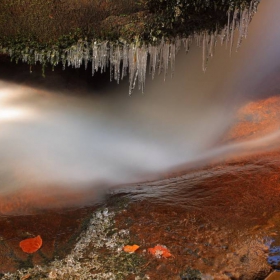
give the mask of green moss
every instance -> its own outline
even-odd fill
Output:
[[[173,40],[176,36],[187,37],[193,34],[206,31],[210,33],[216,30],[220,30],[227,24],[227,12],[238,7],[244,8],[250,5],[251,0],[180,0],[140,0],[136,1],[122,0],[109,1],[87,0],[80,1],[72,0],[66,1],[44,0],[2,0],[0,12],[0,53],[11,56],[11,60],[17,62],[21,60],[31,65],[35,64],[35,53],[40,51],[40,60],[43,76],[46,66],[50,65],[54,67],[60,62],[65,63],[65,51],[81,40],[89,43],[93,40],[102,41],[108,41],[114,44],[120,44],[125,41],[129,43],[136,41],[140,44],[145,43],[157,44],[163,37],[167,40]]]
[[[231,0],[227,1],[221,0],[212,0],[210,1],[202,0],[182,1],[172,0],[154,0],[148,2],[149,11],[155,16],[147,24],[146,30],[151,30],[148,36],[148,40],[152,37],[158,38],[159,37],[164,36],[169,38],[179,36],[186,37],[195,33],[199,33],[206,30],[210,33],[223,28],[227,22],[227,13],[229,10],[233,10],[237,7],[244,8],[250,5],[251,0]]]

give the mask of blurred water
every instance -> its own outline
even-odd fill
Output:
[[[267,154],[253,158],[247,157],[237,161],[227,162],[217,165],[207,166],[203,168],[190,170],[184,174],[174,174],[164,179],[121,187],[116,188],[113,192],[114,195],[128,197],[133,201],[138,201],[147,200],[152,203],[166,207],[178,207],[182,209],[192,210],[197,209],[201,211],[206,211],[210,207],[217,210],[220,206],[233,205],[228,212],[230,216],[235,209],[244,212],[244,221],[246,215],[252,219],[250,211],[258,205],[259,211],[269,211],[269,207],[265,201],[270,200],[269,204],[273,205],[271,194],[277,192],[279,187],[279,170],[280,166],[279,153],[274,153],[274,155]],[[246,204],[247,211],[239,205]],[[245,198],[248,191],[250,193],[250,197]],[[247,199],[251,201],[242,201]]]
[[[38,192],[43,192],[51,186],[61,186],[79,190],[88,187],[106,188],[110,186],[154,179],[172,168],[188,163],[194,166],[198,163],[206,164],[217,157],[227,157],[233,154],[244,153],[253,146],[256,150],[263,145],[269,148],[271,144],[279,142],[279,131],[253,142],[247,142],[224,146],[216,146],[233,122],[236,110],[259,95],[258,88],[264,79],[279,67],[278,59],[280,50],[280,32],[277,26],[280,3],[276,0],[269,0],[262,2],[249,30],[249,37],[230,59],[228,50],[218,47],[206,73],[201,72],[201,49],[193,47],[187,57],[183,51],[177,56],[175,76],[164,81],[162,76],[156,77],[154,81],[148,79],[144,96],[136,90],[130,98],[127,93],[127,81],[98,90],[93,86],[80,85],[74,88],[63,86],[66,82],[61,71],[47,74],[46,81],[34,82],[34,74],[24,74],[11,65],[10,76],[5,75],[7,64],[0,65],[0,147],[0,190],[2,194],[26,188],[33,188]],[[84,75],[76,71],[73,75]]]

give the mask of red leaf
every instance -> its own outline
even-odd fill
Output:
[[[41,248],[42,244],[42,239],[40,235],[36,236],[38,237],[30,238],[21,241],[19,244],[19,245],[24,252],[29,253],[33,253],[37,251],[37,250]]]
[[[123,249],[124,251],[130,253],[134,253],[137,249],[138,251],[139,246],[138,245],[134,245],[130,246],[131,245],[127,245],[123,247]]]
[[[172,256],[172,255],[169,250],[168,250],[166,246],[161,245],[157,245],[153,248],[148,248],[148,252],[153,255],[160,258],[161,257],[168,258]]]

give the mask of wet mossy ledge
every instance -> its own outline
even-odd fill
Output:
[[[2,0],[0,12],[0,53],[11,57],[11,61],[22,61],[27,63],[31,66],[40,63],[44,73],[44,69],[49,66],[55,68],[60,62],[64,67],[69,66],[77,68],[91,64],[93,76],[96,71],[104,72],[109,67],[111,80],[115,79],[118,83],[124,76],[129,75],[129,92],[131,93],[138,81],[139,89],[144,89],[147,67],[153,77],[157,71],[167,73],[169,66],[174,72],[175,56],[182,45],[187,51],[194,40],[202,49],[203,61],[202,67],[205,71],[208,58],[213,56],[213,52],[218,40],[228,45],[231,52],[234,45],[234,31],[238,28],[237,48],[247,35],[249,23],[256,12],[260,0],[58,0]]]

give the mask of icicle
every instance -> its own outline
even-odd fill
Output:
[[[229,8],[228,13],[228,23],[226,29],[226,48],[227,48],[229,40],[230,26],[230,24],[231,12]]]
[[[239,30],[239,32],[237,44],[237,48],[239,48],[241,44],[243,39],[246,35],[246,31],[248,23],[247,21],[248,17],[248,9],[245,8],[244,10],[240,12]]]
[[[171,44],[170,47],[170,57],[171,71],[171,75],[172,77],[175,71],[175,57],[178,50],[179,49],[177,49],[175,44]]]
[[[206,70],[206,65],[207,61],[206,52],[206,33],[204,33],[203,37],[203,41],[202,56],[202,68],[205,73]]]
[[[87,69],[88,63],[90,59],[90,53],[89,44],[86,40],[84,43],[83,58],[83,59],[85,66],[85,70]]]
[[[187,53],[193,40],[198,46],[202,48],[202,68],[205,72],[209,58],[213,56],[219,35],[222,46],[226,41],[226,47],[230,45],[230,54],[232,53],[233,47],[235,30],[238,30],[237,49],[239,48],[244,38],[247,37],[249,23],[256,12],[260,0],[252,0],[249,6],[244,6],[238,8],[231,5],[227,12],[227,22],[223,28],[217,26],[216,31],[211,33],[205,30],[200,33],[195,33],[185,38],[178,37],[167,40],[163,37],[158,45],[140,45],[136,39],[134,43],[127,44],[123,39],[118,43],[111,43],[107,41],[100,42],[93,40],[89,43],[87,40],[81,39],[75,44],[65,49],[61,50],[56,46],[43,50],[29,49],[27,48],[20,52],[22,62],[34,61],[43,64],[50,63],[54,66],[61,62],[64,70],[66,65],[78,68],[84,63],[86,69],[90,60],[92,64],[92,76],[98,71],[104,73],[109,65],[110,71],[110,80],[116,79],[117,83],[127,75],[129,76],[129,94],[131,94],[137,82],[140,90],[144,91],[147,67],[149,67],[149,72],[153,79],[157,70],[159,74],[163,71],[164,81],[170,66],[172,75],[175,68],[175,57],[182,44]],[[0,52],[13,56],[13,49],[6,47],[0,46]],[[207,7],[211,1],[205,0]],[[149,55],[149,66],[147,64]]]
[[[148,55],[147,49],[145,45],[141,46],[143,47],[137,49],[137,65],[138,83],[138,88],[142,90],[142,94],[144,92],[145,80],[146,76],[147,60],[147,53]]]
[[[113,66],[114,60],[113,62],[114,56],[113,58],[114,48],[113,50],[114,46],[111,46],[109,49],[109,53],[110,67],[110,71],[109,69],[110,73],[110,82],[112,81],[113,77]]]
[[[120,70],[122,55],[122,48],[121,50],[120,46],[117,46],[116,52],[115,55],[115,64],[114,68],[115,72],[114,70],[115,79],[119,85],[120,77]]]
[[[104,42],[102,42],[99,47],[98,60],[98,66],[100,69],[102,74],[106,69],[108,65],[109,59],[108,42],[106,41]],[[110,49],[110,46],[109,47]]]
[[[123,61],[122,74],[121,79],[122,79],[127,75],[128,61],[128,47],[126,43],[123,46],[123,56],[122,63]]]
[[[152,79],[154,79],[155,73],[157,68],[158,56],[158,47],[156,46],[151,46],[150,44],[149,48],[150,62],[150,74],[152,74]]]
[[[133,88],[134,89],[136,81],[138,74],[136,65],[137,63],[136,50],[136,46],[133,44],[131,44],[129,50],[128,54],[129,68],[129,95],[133,94],[132,93]]]
[[[230,55],[232,54],[232,50],[233,46],[234,36],[235,26],[236,20],[238,13],[238,9],[235,9],[233,16],[233,18],[231,26],[231,30],[230,43]]]
[[[216,40],[215,38],[215,34],[212,33],[210,39],[210,43],[209,47],[208,56],[213,57],[214,53],[214,49]]]
[[[250,4],[250,6],[248,10],[247,17],[245,20],[245,25],[244,36],[246,40],[247,37],[249,24],[251,20],[252,11],[253,7],[253,0]]]
[[[170,49],[170,45],[169,43],[165,43],[163,46],[162,53],[162,61],[164,73],[164,81],[165,81],[168,69],[169,63]]]
[[[98,63],[97,64],[98,52],[98,47],[96,42],[92,42],[92,75],[93,77],[96,70],[96,66]]]
[[[160,44],[158,47],[158,61],[159,59],[158,68],[158,74],[160,74],[163,68],[163,49],[165,44],[164,39],[163,37]]]

